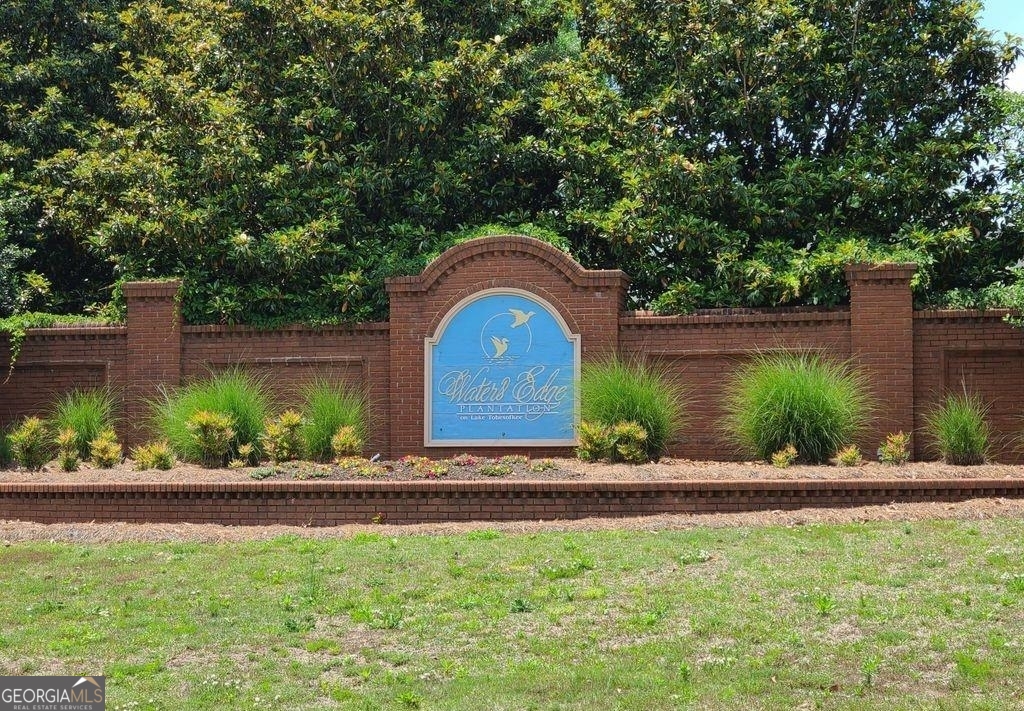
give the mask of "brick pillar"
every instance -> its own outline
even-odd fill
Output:
[[[149,411],[146,402],[159,396],[160,388],[179,385],[181,376],[181,318],[178,297],[181,281],[126,283],[123,288],[127,303],[127,340],[126,369],[127,389],[124,415],[126,419],[124,438],[129,445],[145,440],[150,435],[146,427]]]
[[[846,276],[851,292],[851,353],[855,362],[866,371],[877,409],[872,425],[866,433],[861,449],[870,458],[887,434],[900,431],[911,433],[914,427],[913,310],[910,282],[916,270],[914,264],[887,264],[877,265],[855,264],[847,267]]]

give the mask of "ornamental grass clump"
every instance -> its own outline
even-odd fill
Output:
[[[939,453],[945,462],[954,465],[974,465],[983,464],[986,460],[990,449],[991,429],[986,418],[988,407],[980,398],[966,392],[960,394],[947,396],[946,400],[926,416],[925,425],[925,432],[932,438]]]
[[[37,417],[26,417],[22,423],[8,435],[13,458],[19,465],[31,471],[39,471],[50,459],[52,439],[43,420]]]
[[[9,435],[7,431],[0,429],[0,468],[9,466],[13,460],[13,456],[10,443]]]
[[[367,409],[364,397],[357,392],[322,380],[318,380],[307,386],[303,392],[304,403],[301,409],[304,422],[300,430],[308,455],[318,461],[326,461],[335,456],[342,456],[346,454],[359,454],[367,434]],[[350,429],[361,444],[354,451],[336,452],[332,446],[332,441],[343,427]]]
[[[48,419],[52,430],[58,432],[70,430],[75,433],[74,446],[79,459],[84,460],[90,458],[90,443],[104,431],[114,427],[115,399],[111,391],[105,388],[88,390],[76,390],[66,395],[52,406]]]
[[[189,421],[199,412],[218,413],[229,418],[232,434],[225,455],[237,456],[240,445],[250,444],[257,448],[257,458],[260,437],[265,420],[271,416],[271,396],[265,381],[242,370],[235,369],[214,375],[210,380],[195,382],[172,391],[166,391],[161,399],[151,404],[154,429],[167,441],[178,456],[188,461],[207,464],[211,459],[189,426]]]
[[[847,364],[832,361],[813,354],[784,354],[759,355],[735,373],[726,388],[724,429],[732,441],[742,449],[762,459],[771,461],[773,455],[792,444],[802,461],[818,464],[827,461],[865,425],[871,409],[864,375]]]
[[[623,423],[635,423],[647,434],[640,445],[643,456],[630,459],[645,461],[656,460],[665,452],[668,443],[678,432],[681,426],[684,412],[682,392],[678,383],[663,372],[642,362],[627,362],[613,358],[584,364],[581,375],[580,390],[582,420],[593,426],[612,428]],[[607,458],[599,445],[595,450],[582,452],[595,459]],[[584,429],[581,424],[580,441],[583,446]]]

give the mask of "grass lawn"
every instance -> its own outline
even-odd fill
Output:
[[[0,671],[4,674],[107,674],[108,709],[645,709],[967,709],[1020,709],[1024,695],[1024,520],[989,520],[646,532],[554,533],[514,536],[484,531],[449,537],[359,535],[343,540],[309,540],[291,537],[241,544],[17,544],[0,548]]]

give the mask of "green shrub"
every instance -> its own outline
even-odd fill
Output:
[[[104,468],[110,468],[119,464],[123,456],[122,448],[113,429],[104,429],[90,443],[90,458],[97,467]]]
[[[626,422],[635,422],[648,434],[643,446],[644,455],[647,460],[655,460],[664,452],[670,439],[676,435],[682,423],[683,411],[682,393],[678,383],[658,370],[642,362],[626,362],[614,358],[584,364],[581,375],[580,390],[582,419],[590,423],[610,427]]]
[[[264,432],[261,437],[264,451],[273,464],[298,459],[302,453],[303,440],[300,430],[303,423],[302,415],[295,410],[287,409],[276,418],[265,421]]]
[[[650,461],[648,442],[649,436],[646,430],[635,421],[623,421],[610,426],[582,420],[579,427],[579,443],[576,452],[578,458],[585,461],[607,460],[612,461],[622,461],[630,463],[642,463]]]
[[[514,469],[512,465],[498,462],[489,462],[481,465],[478,469],[478,473],[484,476],[493,477],[501,477],[510,475],[514,473]]]
[[[888,434],[885,442],[880,446],[877,453],[879,461],[884,464],[896,466],[908,462],[910,458],[910,446],[911,436],[902,432]]]
[[[257,457],[254,445],[252,443],[239,445],[236,452],[237,456],[229,462],[229,468],[242,468],[246,466],[258,465],[259,461]]]
[[[301,431],[308,455],[315,460],[324,461],[334,456],[341,456],[332,446],[332,440],[342,427],[351,428],[360,442],[359,448],[349,453],[356,454],[362,450],[362,444],[367,434],[366,408],[365,398],[357,392],[322,381],[316,381],[305,388],[303,393],[304,401],[302,412],[304,421]]]
[[[771,464],[777,468],[784,469],[790,467],[798,458],[798,451],[792,444],[788,444],[786,447],[774,453],[771,458]]]
[[[264,421],[271,415],[271,398],[264,380],[236,369],[215,375],[209,380],[196,382],[171,392],[165,392],[162,399],[151,404],[154,428],[171,446],[177,455],[188,461],[207,464],[211,461],[188,426],[188,422],[197,412],[220,413],[229,417],[232,433],[226,454],[236,454],[240,445],[251,444],[258,447]]]
[[[51,448],[51,440],[44,421],[37,417],[26,417],[19,426],[10,433],[9,440],[12,454],[15,461],[23,467],[31,471],[37,471],[50,460]]]
[[[611,428],[611,434],[614,444],[614,450],[617,458],[629,463],[642,463],[650,460],[646,447],[648,436],[646,430],[634,421],[620,422]]]
[[[956,465],[975,465],[984,463],[989,452],[991,431],[986,418],[988,408],[979,397],[965,393],[948,396],[944,402],[926,416],[925,423],[925,432],[934,440],[939,453],[945,462]]]
[[[196,460],[205,465],[214,467],[223,465],[231,448],[231,444],[236,435],[230,415],[224,413],[201,410],[192,415],[185,424],[190,437],[187,450],[197,453]]]
[[[77,440],[78,436],[74,429],[70,428],[64,428],[59,431],[54,440],[58,450],[57,459],[59,465],[62,471],[67,472],[71,472],[76,471],[79,467],[80,459],[77,447]]]
[[[346,425],[339,428],[331,440],[331,450],[335,458],[351,457],[359,455],[363,449],[364,443],[357,430],[354,426]]]
[[[48,418],[54,431],[74,430],[75,436],[74,446],[79,459],[87,459],[90,455],[90,443],[105,430],[114,428],[115,399],[110,390],[105,388],[88,390],[76,390],[66,395],[53,406]]]
[[[174,466],[174,454],[168,442],[164,440],[159,440],[144,445],[140,445],[134,448],[131,453],[135,468],[140,471],[149,469],[168,470]]]
[[[740,447],[766,461],[788,445],[794,445],[802,460],[814,463],[824,462],[863,427],[871,411],[864,376],[846,364],[834,362],[813,354],[763,354],[742,367],[732,376],[726,390],[725,407],[726,412],[725,427],[727,434]]]
[[[845,467],[855,467],[863,464],[863,458],[859,448],[855,445],[850,445],[839,450],[836,454],[836,462],[838,466]]]
[[[595,461],[610,458],[613,443],[610,428],[602,424],[581,420],[578,430],[578,439],[579,443],[576,450],[577,457],[584,461]]]

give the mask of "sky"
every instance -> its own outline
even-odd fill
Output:
[[[983,0],[983,9],[981,15],[981,25],[987,29],[995,30],[1000,33],[1008,32],[1014,34],[1024,36],[1024,0]],[[1018,60],[1016,68],[1009,78],[1007,84],[1007,88],[1024,93],[1024,60]]]

